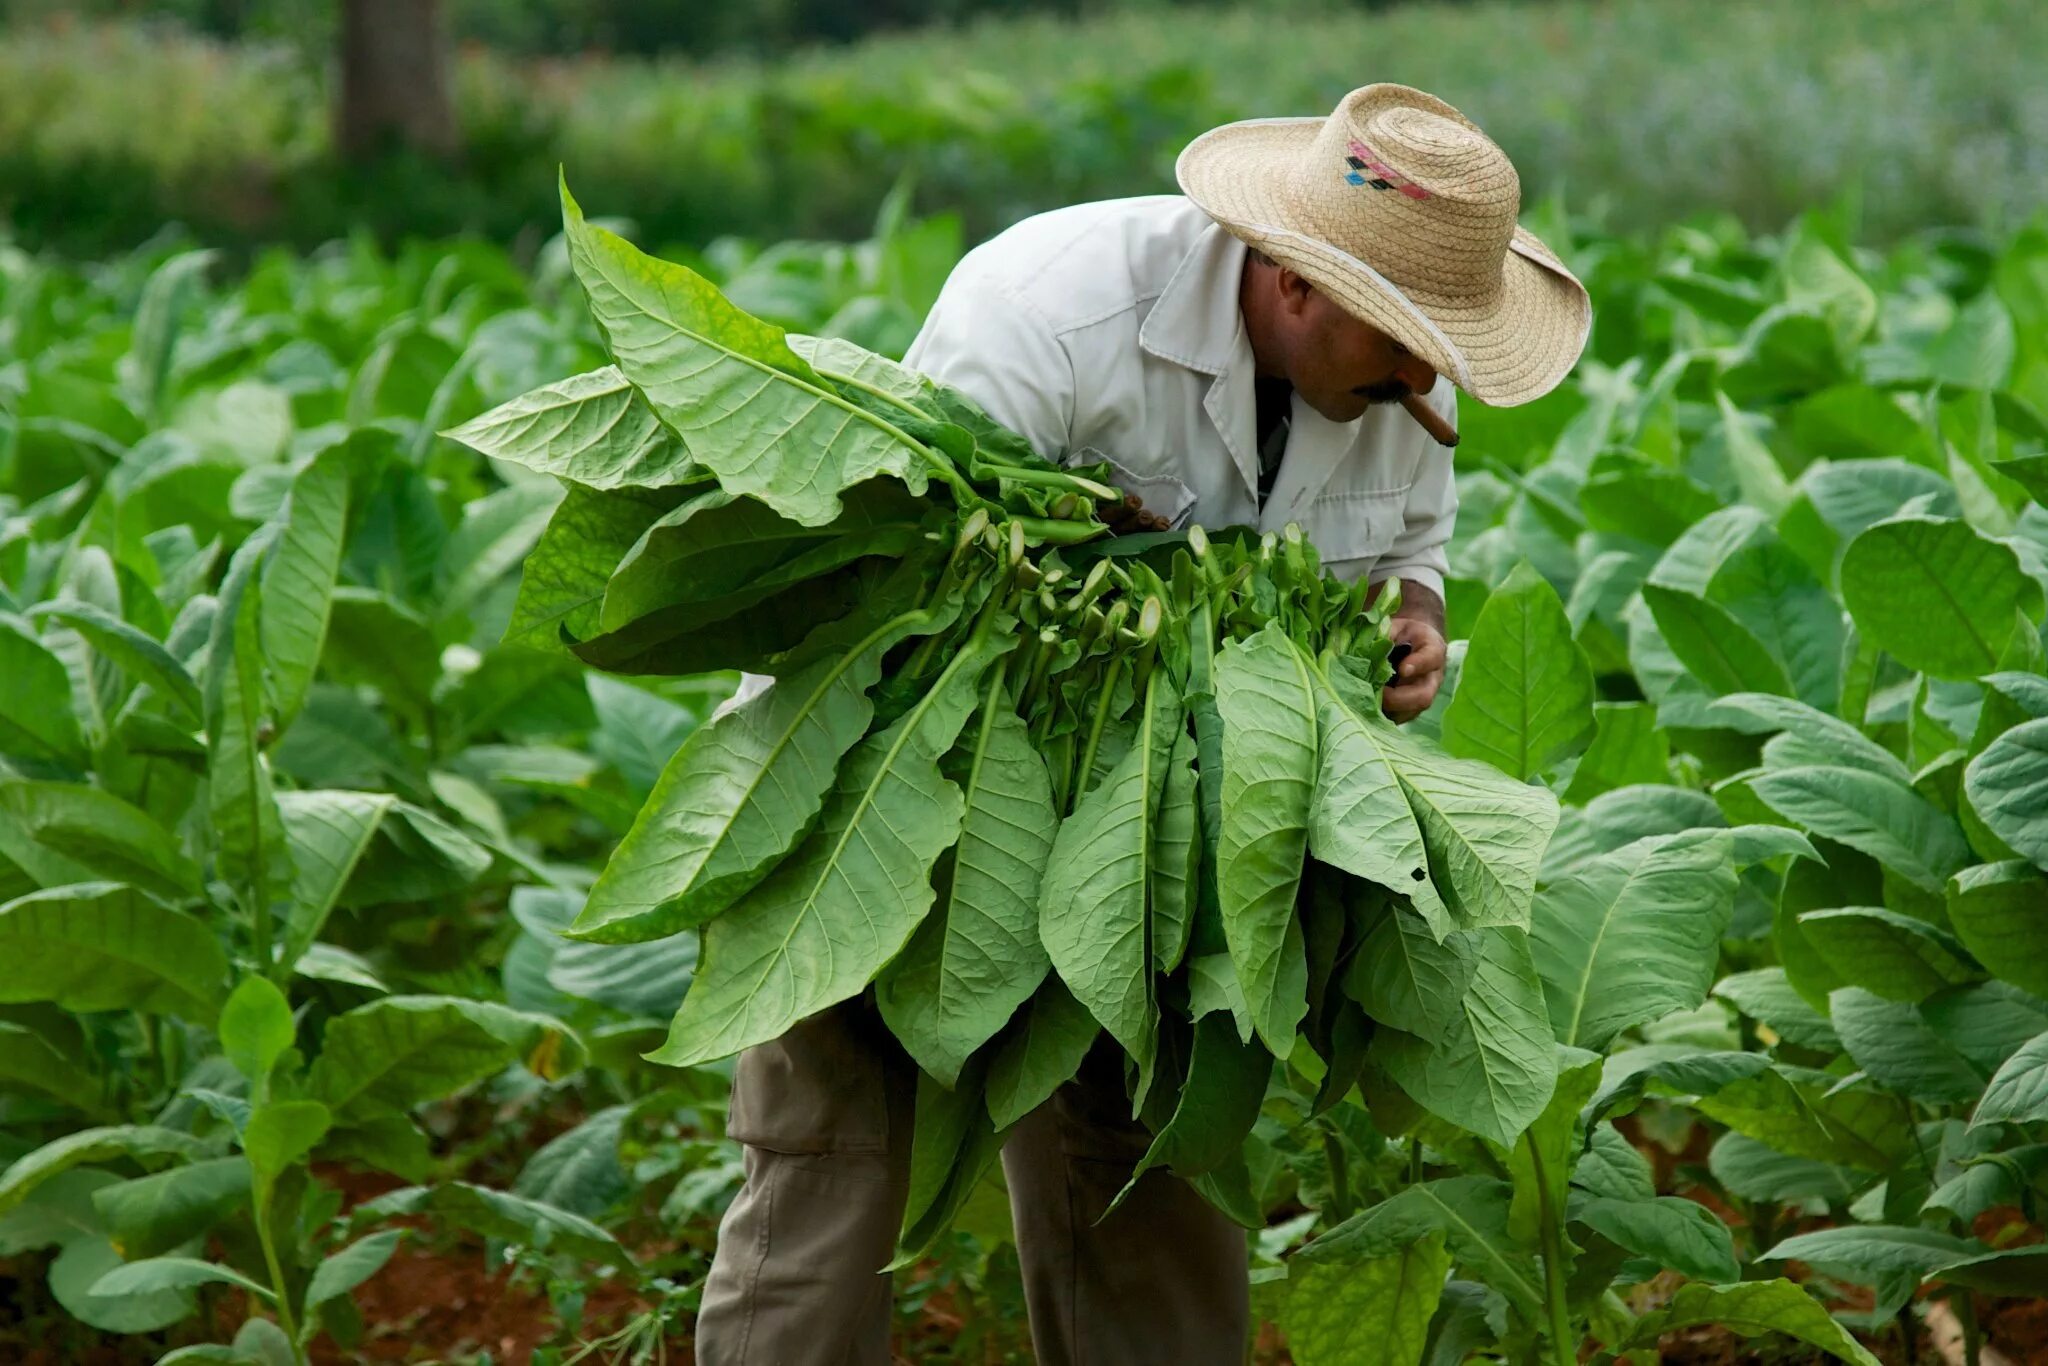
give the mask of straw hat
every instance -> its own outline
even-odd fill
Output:
[[[1583,285],[1537,237],[1517,226],[1520,180],[1503,151],[1455,108],[1423,92],[1396,84],[1373,84],[1346,95],[1329,118],[1262,119],[1229,124],[1199,136],[1179,156],[1175,175],[1186,194],[1231,234],[1312,282],[1348,312],[1398,340],[1475,399],[1501,407],[1531,401],[1552,389],[1576,363],[1590,330],[1590,303]]]

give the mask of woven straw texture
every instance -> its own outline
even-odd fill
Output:
[[[1392,336],[1477,400],[1500,407],[1529,402],[1554,388],[1578,361],[1590,327],[1590,303],[1584,287],[1539,239],[1517,226],[1520,180],[1503,151],[1452,106],[1409,87],[1379,83],[1349,93],[1328,119],[1255,119],[1203,133],[1181,153],[1175,173],[1184,192],[1228,231],[1309,280],[1347,311]]]

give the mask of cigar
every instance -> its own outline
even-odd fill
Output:
[[[1441,445],[1454,448],[1459,442],[1459,434],[1444,418],[1435,411],[1424,396],[1411,392],[1398,400],[1408,413]]]

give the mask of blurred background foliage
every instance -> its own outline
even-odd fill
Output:
[[[1835,205],[1851,238],[1880,243],[1932,224],[2006,231],[2048,202],[2048,85],[2040,81],[2039,7],[2027,0],[1958,0],[1943,7],[1873,0],[1817,5],[1641,0],[1625,3],[1344,4],[1334,0],[1259,0],[1214,8],[1131,0],[778,0],[750,5],[676,6],[613,0],[448,0],[448,89],[459,149],[449,158],[392,148],[375,157],[338,157],[331,128],[339,93],[336,0],[183,0],[162,4],[4,0],[0,33],[0,216],[21,244],[89,254],[135,246],[171,220],[210,244],[316,243],[365,228],[384,238],[469,232],[516,244],[550,230],[555,165],[570,163],[593,201],[632,207],[645,241],[702,243],[719,235],[851,237],[864,233],[889,185],[911,179],[917,211],[957,213],[971,241],[1033,211],[1086,198],[1170,190],[1172,157],[1195,132],[1236,117],[1325,113],[1345,90],[1369,80],[1401,80],[1447,97],[1495,134],[1523,170],[1527,200],[1561,195],[1576,218],[1623,230],[1716,212],[1763,231],[1820,202]]]

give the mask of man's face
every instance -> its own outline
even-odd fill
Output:
[[[1371,404],[1394,402],[1410,392],[1428,393],[1437,378],[1430,366],[1384,333],[1350,315],[1301,277],[1284,269],[1278,272],[1282,299],[1280,314],[1288,380],[1312,408],[1331,421],[1348,422],[1362,416]]]

